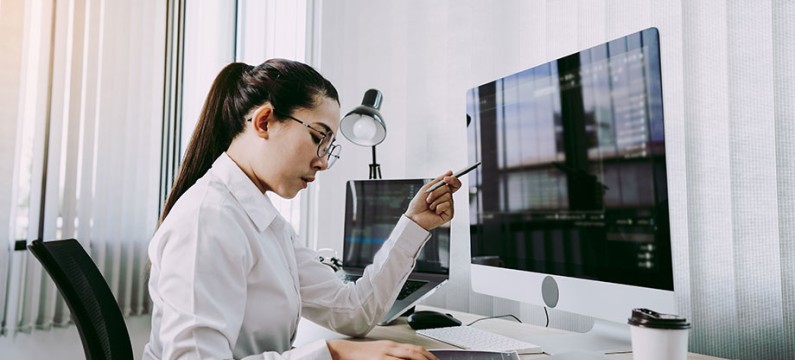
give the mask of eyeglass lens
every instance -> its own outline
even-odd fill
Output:
[[[323,136],[317,148],[317,157],[326,157],[328,161],[328,167],[330,168],[336,161],[339,157],[340,149],[340,145],[336,144],[335,140],[331,134],[313,127],[313,129],[324,135]]]
[[[333,140],[328,142],[328,146],[323,146],[323,142],[318,148],[318,156],[327,158],[329,169],[339,158],[340,146],[336,144],[335,145]]]

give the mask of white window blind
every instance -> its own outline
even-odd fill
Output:
[[[306,1],[298,1],[132,1],[82,0],[49,1],[1,0],[0,28],[3,32],[0,77],[1,104],[0,143],[0,200],[7,205],[0,209],[0,231],[8,235],[7,251],[0,252],[0,335],[69,325],[70,315],[50,278],[23,246],[33,240],[78,239],[96,261],[125,315],[148,313],[150,306],[145,280],[147,249],[164,199],[213,78],[224,65],[234,60],[257,64],[276,56],[303,61],[305,52]],[[301,229],[301,199],[287,200],[274,197],[275,204],[296,229]]]
[[[18,42],[12,51],[3,55],[15,61],[18,79],[2,84],[3,92],[11,91],[17,94],[16,100],[3,97],[3,128],[11,128],[13,150],[2,152],[3,164],[13,162],[12,170],[0,173],[0,182],[12,184],[8,213],[2,213],[10,251],[0,258],[1,277],[0,288],[4,333],[10,334],[70,324],[69,312],[47,274],[27,251],[13,251],[14,246],[38,239],[48,240],[77,238],[94,258],[114,293],[124,314],[129,315],[147,312],[149,303],[144,276],[147,245],[156,224],[160,155],[166,6],[155,0],[118,2],[94,0],[47,1],[3,0],[1,12],[4,28],[6,16],[16,16],[19,20],[8,34]],[[8,104],[14,111],[6,112]]]

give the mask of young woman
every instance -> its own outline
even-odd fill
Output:
[[[318,171],[327,170],[339,156],[339,145],[334,143],[340,117],[338,94],[331,83],[306,64],[274,58],[256,67],[236,62],[224,68],[213,82],[175,184],[165,204],[159,227],[148,248],[151,267],[149,290],[154,304],[150,340],[144,351],[144,359],[225,359],[232,358],[372,359],[376,358],[433,359],[433,355],[422,347],[385,341],[361,342],[342,340],[323,340],[298,348],[291,348],[301,316],[351,337],[367,335],[390,306],[414,264],[415,258],[429,235],[428,231],[453,218],[453,194],[462,184],[448,172],[426,185],[415,197],[363,277],[354,284],[343,284],[312,250],[302,247],[290,225],[281,217],[264,193],[268,191],[289,199],[313,182]],[[428,194],[425,189],[440,180],[447,184]]]

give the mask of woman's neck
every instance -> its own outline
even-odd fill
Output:
[[[227,149],[226,153],[230,158],[244,173],[260,191],[264,194],[267,189],[265,183],[261,181],[254,168],[250,156],[251,151],[243,151],[247,148],[252,148],[244,146],[237,141],[233,141],[229,148]],[[239,141],[244,139],[235,139]]]

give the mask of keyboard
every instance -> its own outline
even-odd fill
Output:
[[[407,280],[404,284],[400,291],[398,295],[397,300],[402,300],[412,294],[417,290],[427,284],[427,281],[415,280]],[[342,277],[343,282],[354,282],[362,276],[358,275],[349,274],[345,273]]]
[[[341,277],[344,282],[354,282],[360,278],[361,278],[361,275],[355,275],[346,273],[342,273]]]
[[[465,349],[505,352],[509,352],[514,351],[520,354],[527,354],[542,353],[540,346],[469,326],[458,326],[456,327],[449,327],[429,329],[417,330],[416,333],[432,339]]]
[[[412,280],[407,280],[401,289],[400,293],[398,295],[397,300],[402,300],[412,294],[417,290],[422,287],[428,282],[424,281]]]

